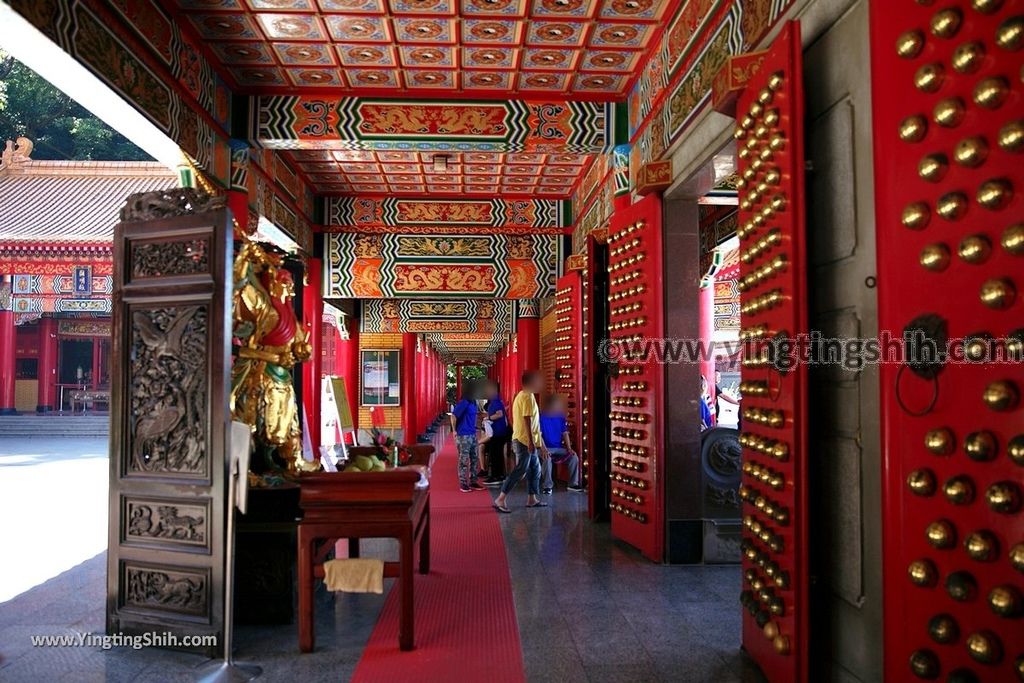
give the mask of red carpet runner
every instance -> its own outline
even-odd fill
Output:
[[[397,642],[399,610],[397,591],[392,589],[353,677],[353,683],[448,682],[524,683],[524,675],[520,641],[503,536],[487,492],[460,493],[457,483],[455,450],[452,438],[446,435],[433,471],[431,486],[432,533],[432,566],[430,575],[415,574],[415,651],[400,652]]]

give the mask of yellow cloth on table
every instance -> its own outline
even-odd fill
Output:
[[[353,559],[335,559],[324,562],[325,584],[328,590],[336,591],[383,594],[383,583],[384,563],[381,559],[367,558],[355,558]]]

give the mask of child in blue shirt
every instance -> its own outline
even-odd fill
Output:
[[[548,396],[540,416],[540,427],[543,440],[551,456],[542,461],[542,493],[550,496],[554,487],[552,476],[552,462],[567,465],[569,474],[568,491],[579,492],[585,491],[580,484],[580,460],[572,447],[568,432],[564,399],[557,394]]]
[[[458,473],[461,492],[469,492],[473,490],[484,490],[485,487],[477,482],[478,463],[477,436],[478,414],[478,406],[476,401],[477,387],[473,381],[466,381],[463,386],[463,396],[453,409],[453,415],[455,419],[455,438],[458,454]]]

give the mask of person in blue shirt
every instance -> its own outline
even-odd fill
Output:
[[[550,496],[554,487],[552,476],[552,463],[567,465],[569,476],[568,490],[575,492],[585,491],[580,484],[580,461],[572,446],[568,431],[563,398],[556,394],[548,396],[540,416],[541,435],[550,454],[542,463],[542,493]]]
[[[488,381],[485,387],[486,402],[484,409],[491,426],[491,435],[485,444],[487,459],[487,476],[483,484],[490,486],[498,486],[503,482],[506,473],[505,464],[505,453],[511,439],[511,430],[509,426],[506,408],[500,396],[499,387],[495,381]]]
[[[707,379],[702,375],[702,388],[700,400],[700,414],[701,420],[700,431],[702,432],[715,427],[715,418],[711,411]]]
[[[458,455],[458,473],[461,492],[486,489],[477,481],[478,463],[477,434],[478,424],[478,406],[476,399],[478,388],[476,383],[472,381],[466,381],[463,385],[463,392],[461,400],[454,406],[452,413],[455,419],[455,438]]]

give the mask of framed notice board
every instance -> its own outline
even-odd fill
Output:
[[[400,349],[392,350],[362,350],[360,368],[360,401],[362,406],[400,406]]]

